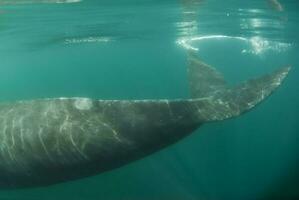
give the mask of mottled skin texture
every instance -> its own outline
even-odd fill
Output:
[[[194,115],[190,112],[193,108],[181,102],[155,101],[94,101],[82,98],[56,99],[27,101],[0,105],[0,112],[1,116],[0,123],[0,186],[5,187],[11,187],[41,185],[54,183],[86,176],[117,167],[131,160],[139,158],[176,141],[196,128],[199,124]]]
[[[0,103],[0,188],[13,188],[39,186],[43,186],[76,179],[92,175],[119,167],[129,162],[143,157],[161,149],[166,146],[171,144],[188,135],[202,124],[208,122],[222,120],[237,116],[252,108],[272,93],[281,83],[288,73],[289,68],[283,68],[271,74],[245,82],[237,87],[233,88],[227,86],[219,73],[209,66],[191,57],[188,69],[191,94],[194,99],[180,100],[138,100],[134,101],[120,100],[93,100],[86,98],[68,98],[46,99],[5,103]]]
[[[180,100],[94,100],[86,98],[66,98],[46,99],[0,103],[0,188],[13,188],[43,186],[71,180],[92,175],[119,167],[129,162],[143,157],[161,149],[166,146],[171,144],[188,135],[203,123],[222,120],[237,116],[251,109],[268,96],[278,87],[289,72],[289,67],[284,68],[265,76],[245,82],[237,87],[232,88],[227,85],[220,73],[210,66],[204,63],[194,55],[190,54],[188,68],[190,90],[192,99]]]
[[[13,188],[43,186],[76,179],[96,174],[119,167],[134,160],[144,157],[169,145],[188,135],[202,124],[208,122],[222,120],[237,116],[252,108],[272,93],[281,83],[288,73],[289,68],[285,68],[264,77],[246,82],[234,88],[228,86],[220,73],[190,53],[189,60],[188,71],[191,99],[187,100],[147,100],[133,101],[93,100],[85,98],[69,98],[47,99],[0,103],[0,188]],[[201,0],[182,0],[184,7],[184,20],[193,24],[187,35],[198,34],[196,30],[196,10]],[[11,4],[10,0],[0,3]],[[277,2],[272,0],[273,5]]]

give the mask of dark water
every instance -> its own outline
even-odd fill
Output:
[[[186,75],[186,49],[196,52],[204,61],[214,66],[222,72],[228,81],[234,84],[251,77],[270,72],[281,66],[292,65],[292,70],[286,81],[273,95],[251,112],[232,120],[207,124],[182,141],[155,154],[116,170],[93,177],[43,188],[4,191],[0,191],[0,199],[75,199],[124,199],[128,200],[141,199],[201,199],[205,200],[240,199],[299,199],[299,128],[298,121],[299,105],[298,80],[299,74],[298,47],[299,41],[298,14],[299,2],[295,0],[285,0],[280,2],[268,0],[260,1],[249,1],[183,0],[179,1],[135,0],[104,1],[88,0],[81,1],[53,0],[0,0],[0,100],[31,99],[49,97],[65,97],[82,96],[103,99],[187,98],[189,94]]]

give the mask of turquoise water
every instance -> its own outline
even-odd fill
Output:
[[[81,1],[35,0],[0,0],[0,100],[5,101],[9,100],[83,96],[101,99],[131,99],[188,98],[188,85],[186,73],[187,50],[196,52],[203,60],[219,69],[230,83],[235,84],[248,78],[268,73],[281,66],[292,65],[292,70],[286,81],[273,95],[251,112],[234,119],[205,125],[184,140],[157,153],[116,170],[77,181],[60,184],[48,187],[18,190],[0,191],[0,199],[106,199],[187,199],[219,200],[227,199],[299,199],[298,145],[299,141],[299,128],[297,115],[299,111],[298,74],[298,36],[299,32],[298,23],[299,17],[297,10],[299,3],[294,0],[281,0],[282,10],[272,1],[255,1],[246,2],[234,0],[224,1],[208,0],[198,1],[194,0],[168,1],[147,0],[139,1],[130,0],[108,1],[85,0]]]

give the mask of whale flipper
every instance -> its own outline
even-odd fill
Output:
[[[227,83],[221,73],[211,66],[205,63],[200,59],[193,53],[192,52],[188,52],[188,60],[187,71],[189,82],[189,83],[191,98],[195,98],[211,96],[214,93],[220,90],[223,90],[227,88]]]
[[[197,107],[202,121],[213,121],[222,120],[237,116],[251,109],[267,97],[280,85],[287,75],[291,68],[290,66],[284,67],[264,76],[246,81],[235,87],[230,87],[226,82],[220,72],[219,72],[214,68],[203,62],[193,54],[190,54],[189,59],[188,72],[191,97],[195,98],[194,103]]]
[[[237,116],[249,110],[261,102],[267,97],[273,93],[277,87],[279,87],[287,75],[291,68],[292,67],[284,67],[275,71],[270,74],[262,76],[262,77],[249,80],[239,85],[239,86],[224,90],[222,94],[217,94],[222,96],[219,98],[219,102],[225,102],[228,108],[226,111],[226,116],[222,116],[217,120],[222,120],[231,117]]]
[[[236,87],[230,87],[225,82],[220,73],[210,66],[205,64],[195,57],[190,57],[192,66],[189,65],[190,85],[193,98],[173,100],[162,99],[154,100],[95,100],[88,98],[66,98],[46,99],[12,102],[0,102],[0,188],[12,188],[42,186],[73,180],[100,173],[120,167],[130,162],[144,157],[176,142],[190,134],[206,122],[222,120],[237,116],[252,108],[272,93],[281,83],[290,69],[289,67],[283,68],[271,74],[245,82]]]

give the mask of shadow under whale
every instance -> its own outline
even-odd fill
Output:
[[[290,67],[285,67],[265,76],[247,81],[236,87],[229,87],[220,73],[210,66],[204,63],[193,54],[189,54],[187,67],[191,95],[191,99],[165,100],[95,100],[87,98],[66,98],[46,99],[0,103],[0,188],[15,188],[44,186],[86,177],[119,167],[135,160],[142,158],[167,146],[174,143],[190,134],[204,123],[223,120],[238,116],[252,108],[272,93],[282,82],[289,72]]]

